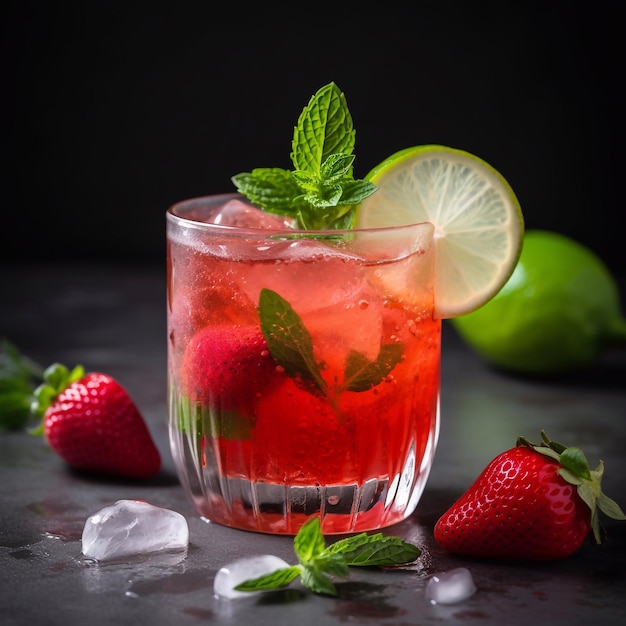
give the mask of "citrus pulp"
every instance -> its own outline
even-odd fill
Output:
[[[392,155],[371,171],[366,178],[378,186],[378,191],[361,202],[356,215],[356,225],[359,229],[429,222],[435,226],[435,315],[439,318],[451,318],[467,313],[481,306],[496,294],[512,273],[520,253],[524,228],[523,218],[519,203],[511,187],[501,174],[480,158],[462,150],[436,145],[425,145],[405,149]]]

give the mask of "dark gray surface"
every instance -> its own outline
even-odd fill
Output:
[[[512,446],[520,433],[536,440],[542,427],[557,441],[582,447],[593,466],[601,457],[606,463],[604,490],[626,508],[626,393],[625,389],[626,353],[609,353],[592,369],[567,381],[541,383],[504,376],[490,370],[461,344],[449,325],[444,325],[441,437],[432,473],[417,512],[407,521],[386,531],[414,541],[424,550],[416,565],[405,571],[354,570],[347,582],[338,582],[339,598],[316,596],[294,584],[289,590],[240,601],[217,600],[211,591],[215,574],[223,564],[245,555],[271,553],[295,563],[292,538],[253,534],[204,523],[195,513],[178,484],[168,449],[165,398],[166,363],[164,270],[120,268],[6,268],[0,269],[0,336],[6,336],[42,364],[60,361],[110,373],[126,387],[144,414],[165,462],[160,476],[146,483],[88,479],[70,471],[42,440],[23,433],[0,433],[0,621],[3,625],[144,624],[198,624],[202,623],[291,625],[378,624],[398,626],[440,624],[624,624],[626,617],[626,523],[607,521],[608,541],[600,547],[586,546],[567,560],[543,564],[502,564],[453,558],[441,552],[432,542],[433,523],[497,453]],[[86,517],[103,507],[122,498],[141,499],[183,513],[190,525],[190,549],[184,561],[168,557],[147,558],[123,564],[93,565],[82,560],[80,538]],[[479,591],[470,599],[457,605],[431,606],[423,597],[430,575],[460,566],[470,568]]]

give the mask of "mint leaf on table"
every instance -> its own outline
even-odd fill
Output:
[[[385,536],[380,533],[369,535],[363,533],[340,540],[327,547],[322,533],[319,518],[313,518],[304,524],[294,539],[294,550],[299,560],[298,564],[287,568],[283,568],[257,578],[244,581],[234,588],[240,591],[262,591],[285,587],[299,576],[303,586],[315,593],[337,596],[337,589],[331,577],[335,576],[348,578],[350,566],[396,566],[411,563],[421,555],[420,549],[399,537]]]
[[[314,518],[303,525],[297,534],[294,539],[294,550],[301,563],[309,562],[313,559],[321,554],[325,550],[326,546],[325,540],[321,531],[319,519]]]
[[[331,82],[317,91],[303,110],[294,129],[291,156],[294,171],[277,168],[259,168],[233,176],[232,180],[239,192],[246,196],[251,202],[267,212],[290,216],[296,220],[298,228],[310,230],[335,229],[348,229],[352,227],[355,206],[376,191],[377,187],[369,181],[354,179],[353,173],[355,130],[345,97],[335,83]]]
[[[17,347],[4,338],[0,343],[0,427],[10,430],[16,430],[24,427],[32,416],[31,406],[34,399],[35,386],[43,379],[43,369],[37,364],[20,353]]]
[[[270,573],[254,579],[250,579],[237,584],[236,589],[240,591],[252,591],[273,590],[288,586],[294,580],[301,575],[302,569],[298,564],[287,568],[281,568]]]
[[[421,551],[414,545],[394,536],[383,536],[381,532],[373,535],[362,533],[357,535],[340,540],[327,548],[328,552],[342,555],[349,566],[393,566],[412,562],[420,556]]]

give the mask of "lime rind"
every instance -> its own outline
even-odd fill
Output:
[[[405,149],[392,155],[371,171],[366,178],[378,186],[379,190],[362,203],[357,214],[357,226],[361,228],[427,222],[431,222],[435,227],[436,254],[435,315],[440,318],[457,317],[475,310],[491,299],[501,288],[513,272],[521,252],[524,224],[520,205],[514,192],[502,175],[485,161],[465,151],[438,145],[427,145]]]

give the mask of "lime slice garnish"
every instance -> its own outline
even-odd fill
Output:
[[[439,318],[452,318],[471,312],[486,303],[500,290],[514,270],[522,249],[524,223],[520,205],[512,189],[503,176],[485,161],[465,151],[437,145],[426,145],[406,149],[394,154],[372,170],[366,178],[378,186],[378,191],[364,200],[357,209],[356,228],[371,228],[427,222],[431,222],[435,228],[436,265],[435,274],[435,315]]]

